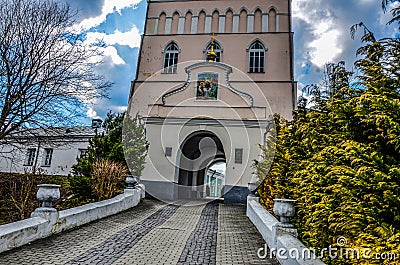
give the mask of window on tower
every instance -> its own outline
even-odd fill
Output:
[[[178,45],[174,42],[169,43],[164,50],[163,69],[163,73],[169,73],[167,74],[175,73],[177,72],[177,68],[178,60],[179,49]]]
[[[215,60],[215,62],[221,62],[222,49],[220,44],[219,43],[215,41],[214,44],[214,52],[215,52],[217,56]],[[207,60],[207,55],[208,53],[211,49],[211,41],[207,46],[205,52],[205,60]]]
[[[251,44],[249,50],[248,48],[249,64],[249,72],[252,73],[264,73],[265,71],[265,46],[258,40],[257,40]]]

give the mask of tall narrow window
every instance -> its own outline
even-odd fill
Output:
[[[218,11],[214,11],[212,15],[212,23],[211,32],[219,32],[219,13]]]
[[[214,44],[214,51],[217,55],[216,60],[215,58],[215,62],[221,62],[222,49],[220,44],[219,43],[215,41]],[[205,52],[205,58],[207,61],[207,55],[208,53],[211,49],[211,41],[207,46]]]
[[[178,12],[175,12],[172,17],[171,32],[171,34],[176,34],[178,33],[178,29],[179,19],[180,16]]]
[[[254,32],[262,32],[262,11],[259,9],[257,9],[254,14]]]
[[[29,148],[27,151],[25,159],[24,166],[33,166],[34,161],[36,152],[36,149],[34,148]]]
[[[157,34],[165,34],[166,17],[166,15],[164,12],[160,14],[159,19],[158,30]]]
[[[249,56],[249,72],[252,73],[261,73],[265,72],[265,48],[263,44],[259,41],[258,40],[251,44],[248,52]]]
[[[43,162],[43,166],[50,166],[51,164],[53,152],[53,149],[47,148],[46,148],[44,153]]]
[[[203,33],[205,32],[205,28],[206,14],[204,11],[202,11],[199,13],[198,20],[198,25],[197,32],[199,33]]]
[[[163,73],[176,73],[177,69],[178,60],[179,48],[176,43],[172,42],[165,48],[164,52],[163,69]]]
[[[226,33],[230,33],[232,32],[233,22],[233,12],[229,9],[226,13],[225,24],[225,28],[224,32]]]
[[[192,18],[193,15],[189,10],[186,15],[184,29],[184,33],[186,34],[190,34],[191,30]]]
[[[239,32],[244,33],[248,32],[247,31],[247,13],[245,9],[244,9],[240,12],[239,17]]]
[[[277,23],[276,18],[276,14],[277,14],[276,10],[272,8],[269,12],[268,17],[268,31],[271,32],[276,32],[276,21]]]

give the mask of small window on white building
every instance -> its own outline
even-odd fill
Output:
[[[27,149],[27,151],[25,159],[24,166],[33,166],[34,161],[36,152],[36,149],[34,148],[31,148]]]
[[[78,157],[81,158],[86,157],[88,152],[88,150],[86,149],[78,149]]]
[[[252,73],[264,73],[265,71],[265,48],[263,44],[259,41],[257,40],[251,44],[249,50],[248,48],[249,64],[249,72]]]
[[[238,164],[242,164],[243,150],[242,148],[235,148],[235,163]]]
[[[164,53],[163,68],[163,73],[172,74],[170,73],[175,73],[177,72],[177,68],[178,60],[179,49],[178,45],[174,42],[169,43],[162,53]]]
[[[49,148],[45,148],[44,150],[43,165],[44,166],[50,166],[51,164],[53,152],[53,149]]]

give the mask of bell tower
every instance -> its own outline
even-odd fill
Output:
[[[217,161],[226,162],[223,195],[225,202],[244,202],[248,193],[247,185],[256,181],[252,175],[251,161],[259,158],[261,151],[259,145],[265,144],[265,133],[271,128],[273,113],[278,113],[287,119],[291,119],[292,111],[296,108],[297,90],[293,75],[293,34],[291,30],[291,0],[215,0],[211,1],[185,0],[148,0],[145,28],[140,49],[136,78],[132,83],[128,111],[132,115],[142,115],[146,129],[146,136],[150,144],[147,162],[141,178],[147,188],[149,195],[163,199],[190,198],[199,198],[206,197],[207,184],[211,183],[208,174],[210,166]]]

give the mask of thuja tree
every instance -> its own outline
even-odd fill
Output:
[[[77,164],[73,166],[74,171],[74,175],[71,180],[71,186],[78,196],[87,197],[93,196],[92,179],[95,165],[100,161],[108,160],[124,168],[119,172],[125,172],[140,175],[145,163],[145,157],[147,153],[147,142],[144,136],[144,126],[139,124],[136,118],[132,118],[124,113],[118,114],[109,112],[102,126],[102,130],[90,141],[86,155],[77,159]]]
[[[273,198],[284,197],[298,200],[298,213],[294,221],[300,231],[301,239],[310,247],[321,248],[336,244],[337,237],[342,236],[347,238],[347,248],[371,249],[371,256],[375,253],[389,253],[400,255],[400,112],[399,68],[400,50],[399,40],[388,38],[377,40],[374,36],[362,23],[355,27],[364,29],[362,41],[366,44],[358,50],[360,58],[355,64],[361,75],[354,76],[346,70],[343,63],[328,65],[326,82],[322,85],[309,86],[310,100],[301,99],[292,122],[276,117],[277,135],[275,159],[270,171],[266,175],[261,163],[257,164],[257,173],[266,178],[259,191],[262,203],[271,210]],[[397,260],[352,259],[331,259],[325,255],[324,261],[330,264],[396,264]]]
[[[131,173],[136,176],[140,177],[144,168],[147,151],[149,144],[145,138],[145,130],[143,125],[140,125],[137,116],[133,117],[127,114],[124,120],[123,125],[122,143],[124,147],[124,152],[127,165]]]

